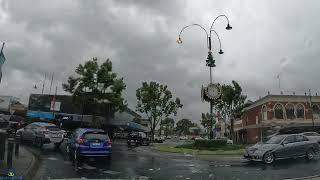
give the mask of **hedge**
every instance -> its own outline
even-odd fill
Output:
[[[194,145],[196,147],[206,147],[204,148],[219,147],[226,146],[227,144],[227,140],[220,139],[216,139],[214,140],[195,140]]]

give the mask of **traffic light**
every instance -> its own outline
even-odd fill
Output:
[[[215,67],[216,65],[215,64],[215,60],[213,58],[211,50],[210,52],[209,50],[208,55],[206,62],[206,65],[210,67]]]

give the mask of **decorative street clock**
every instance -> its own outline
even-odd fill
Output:
[[[207,88],[205,88],[205,95],[211,100],[215,100],[220,98],[222,93],[222,92],[220,84],[209,84]]]

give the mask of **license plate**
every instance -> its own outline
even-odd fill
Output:
[[[133,140],[131,140],[131,142],[136,142]]]
[[[90,146],[93,147],[100,147],[101,145],[101,143],[91,143]]]
[[[61,136],[59,135],[51,135],[52,138],[59,138]]]

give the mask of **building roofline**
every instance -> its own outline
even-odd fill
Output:
[[[299,102],[295,99],[300,99],[300,102],[307,102],[306,96],[304,95],[267,95],[255,101],[249,106],[243,109],[243,111],[246,111],[251,109],[255,107],[263,104],[269,101],[280,101],[278,102],[285,101],[289,100],[285,98],[295,98],[292,102],[296,101]],[[320,96],[311,96],[312,101],[315,102],[320,102]],[[308,95],[307,97],[309,97]]]

